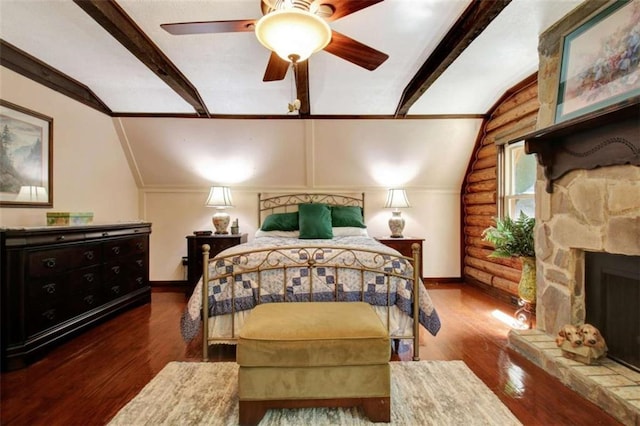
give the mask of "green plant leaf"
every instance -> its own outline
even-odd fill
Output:
[[[495,218],[496,225],[488,228],[483,231],[483,239],[489,242],[494,246],[494,250],[489,257],[504,258],[525,256],[534,258],[535,254],[533,232],[535,225],[535,218],[529,217],[525,214],[521,212],[519,217],[515,220],[509,217],[503,219]]]

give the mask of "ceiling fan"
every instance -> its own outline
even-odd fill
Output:
[[[257,19],[173,23],[161,24],[163,29],[174,35],[238,32],[255,32],[261,43],[272,50],[265,72],[263,81],[274,81],[284,79],[291,64],[304,61],[298,54],[278,55],[274,49],[263,40],[261,27],[276,26],[275,19],[277,15],[292,12],[300,12],[305,15],[303,18],[312,20],[311,25],[325,26],[318,31],[326,31],[325,39],[316,50],[323,50],[368,70],[374,70],[388,59],[388,55],[329,28],[325,21],[333,21],[383,1],[384,0],[260,0],[263,18]],[[267,26],[267,19],[275,22]],[[297,37],[286,37],[293,40]]]

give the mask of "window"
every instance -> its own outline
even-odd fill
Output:
[[[502,193],[500,197],[501,203],[500,209],[502,217],[508,216],[516,219],[522,211],[529,217],[535,217],[535,192],[536,170],[536,159],[535,155],[526,155],[524,148],[524,142],[521,141],[510,145],[505,145],[503,149],[502,162],[501,185]]]

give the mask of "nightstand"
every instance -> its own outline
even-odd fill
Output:
[[[187,256],[187,291],[189,296],[192,293],[195,286],[202,275],[202,256],[203,258],[202,246],[207,243],[210,247],[209,258],[213,258],[223,250],[236,245],[247,242],[247,233],[242,234],[229,234],[219,235],[215,234],[203,236],[201,235],[190,235],[186,236],[188,253]]]
[[[421,255],[418,266],[419,276],[423,279],[423,258],[422,254],[423,248],[423,243],[425,239],[421,238],[405,237],[401,238],[383,237],[376,237],[375,239],[381,243],[398,251],[404,256],[413,258],[413,254],[411,246],[415,243],[419,244],[421,248]]]

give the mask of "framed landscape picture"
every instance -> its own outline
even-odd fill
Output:
[[[557,123],[615,104],[640,95],[640,1],[617,0],[568,34],[564,38],[555,121]]]
[[[0,99],[0,207],[53,207],[52,178],[53,119],[38,113]]]

